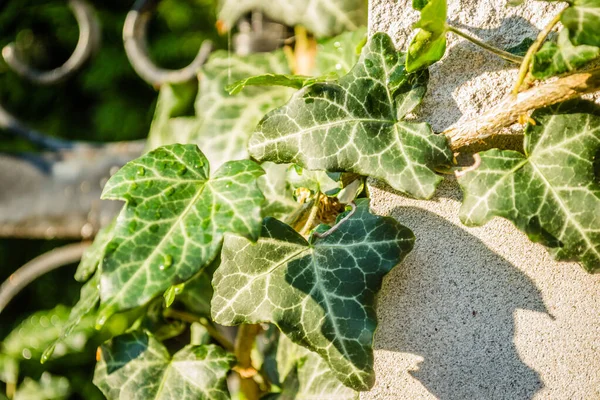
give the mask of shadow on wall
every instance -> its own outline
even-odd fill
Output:
[[[530,279],[508,261],[493,252],[480,240],[454,224],[429,211],[412,207],[396,207],[391,214],[414,231],[417,238],[416,247],[403,263],[392,271],[385,280],[378,307],[379,326],[375,339],[375,348],[418,355],[425,358],[416,371],[410,371],[411,375],[439,399],[529,399],[544,386],[537,372],[529,367],[520,359],[513,341],[515,330],[513,314],[517,308],[548,313],[538,289]]]

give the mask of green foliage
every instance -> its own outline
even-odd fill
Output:
[[[102,391],[108,400],[119,399],[144,400],[159,399],[228,400],[229,396],[226,384],[226,375],[236,360],[216,345],[186,346],[172,356],[160,342],[149,333],[133,332],[112,339],[101,347],[101,360],[98,362],[94,376],[94,382]]]
[[[447,29],[446,25],[447,11],[447,7],[446,0],[431,0],[427,1],[417,0],[413,0],[413,7],[421,12],[420,18],[414,27],[419,29],[409,46],[406,58],[406,71],[413,72],[425,68],[438,61],[443,57],[446,49],[446,35]]]
[[[41,375],[39,382],[30,378],[26,378],[15,393],[13,400],[60,400],[67,399],[71,391],[70,385],[67,378],[54,376],[46,372]]]
[[[285,103],[291,94],[290,89],[279,87],[252,87],[235,96],[231,96],[225,87],[232,83],[256,75],[269,72],[285,74],[290,71],[283,51],[277,51],[272,53],[254,54],[242,57],[230,55],[226,52],[215,52],[201,71],[200,85],[195,105],[196,117],[176,117],[180,114],[177,110],[189,105],[192,92],[189,87],[172,87],[166,84],[161,90],[157,112],[149,136],[149,147],[153,148],[172,143],[183,143],[198,144],[210,162],[212,167],[216,168],[228,160],[248,159],[247,143],[252,130],[266,112]]]
[[[0,378],[14,386],[18,383],[18,365],[25,358],[55,359],[109,339],[100,347],[94,381],[108,399],[229,399],[226,377],[232,377],[233,398],[242,398],[249,385],[267,399],[355,399],[374,384],[373,339],[377,323],[375,304],[384,277],[411,251],[415,239],[411,231],[391,218],[372,215],[364,188],[365,176],[381,179],[405,194],[421,199],[431,198],[442,178],[435,171],[452,167],[455,158],[444,136],[434,134],[428,124],[407,119],[424,97],[429,76],[425,68],[443,57],[448,27],[444,0],[413,0],[413,7],[422,13],[407,54],[397,51],[387,34],[376,33],[366,42],[364,28],[319,41],[312,76],[294,76],[288,62],[304,50],[300,45],[293,55],[281,50],[241,57],[217,50],[199,72],[200,83],[162,86],[148,141],[148,153],[126,165],[108,181],[102,197],[126,202],[116,221],[101,231],[82,259],[75,277],[84,284],[79,302],[71,309],[60,307],[31,316],[5,338],[0,359]],[[497,215],[511,220],[533,240],[548,246],[559,259],[579,260],[589,272],[600,270],[600,135],[600,110],[588,102],[575,102],[536,110],[525,132],[525,153],[496,149],[478,154],[481,163],[462,173],[459,182],[465,193],[460,217],[466,225],[480,225]],[[597,0],[574,0],[562,16],[564,27],[556,42],[548,41],[535,56],[531,72],[538,80],[573,72],[598,57]],[[303,24],[318,37],[357,26],[365,20],[364,1],[225,1],[221,5],[222,18],[229,27],[242,14],[257,8],[291,25]],[[44,375],[38,383],[27,379],[16,392],[25,399],[33,391],[53,399],[69,395],[69,382]],[[171,27],[190,26],[193,14],[164,0],[159,11]],[[234,343],[231,331],[220,325],[257,324],[239,329]],[[530,43],[511,50],[521,53]],[[164,53],[179,51],[171,46]]]
[[[583,102],[576,102],[538,110],[532,116],[536,123],[528,126],[525,132],[525,155],[514,151],[496,149],[481,153],[481,166],[460,178],[459,182],[466,196],[460,212],[461,220],[468,225],[482,225],[496,215],[511,220],[534,241],[556,248],[555,255],[560,259],[580,260],[586,269],[592,272],[600,269],[600,186],[593,167],[594,158],[600,149],[600,111],[596,105]]]
[[[574,45],[587,45],[600,47],[600,29],[598,29],[600,25],[600,0],[572,0],[569,7],[562,13],[561,20],[565,28],[569,29],[571,38]]]
[[[170,286],[186,281],[210,263],[218,254],[223,236],[227,232],[236,233],[255,240],[260,232],[260,207],[264,200],[255,180],[265,172],[253,161],[234,161],[225,163],[210,177],[207,159],[195,145],[171,145],[159,148],[127,164],[109,180],[104,189],[103,199],[126,200],[126,205],[117,220],[112,238],[104,255],[100,285],[102,315],[105,317],[115,312],[143,305]]]
[[[376,177],[385,181],[396,189],[418,198],[430,198],[441,178],[433,172],[433,168],[450,165],[452,156],[445,138],[434,135],[428,124],[403,121],[406,114],[419,104],[425,92],[427,73],[409,74],[405,72],[403,55],[395,50],[392,41],[386,34],[379,33],[374,35],[363,49],[361,58],[353,69],[336,83],[318,83],[301,90],[294,95],[288,104],[267,114],[250,140],[249,149],[253,157],[261,161],[271,161],[279,163],[295,163],[308,169],[334,171],[345,171]]]
[[[298,0],[220,0],[219,17],[229,28],[233,27],[236,21],[243,15],[253,10],[259,10],[274,20],[290,26],[303,25],[318,37],[329,37],[350,30],[354,30],[367,23],[367,0],[316,0],[312,1]]]
[[[60,305],[52,309],[36,312],[23,321],[2,341],[2,353],[16,359],[29,359],[40,360],[45,349],[59,339],[63,331],[69,322],[70,308]],[[94,333],[95,317],[88,315],[83,317],[73,329],[72,334],[61,343],[54,352],[53,357],[57,358],[69,353],[74,353],[83,351],[88,340]]]
[[[549,41],[544,44],[540,51],[535,54],[531,74],[538,79],[543,79],[569,72],[576,70],[600,56],[600,47],[585,45],[574,46],[569,38],[569,30],[565,28],[560,32],[556,43]]]
[[[343,385],[335,376],[322,358],[302,347],[295,344],[286,337],[281,335],[277,350],[277,358],[279,378],[283,383],[283,390],[277,400],[315,399],[358,400],[359,396],[357,392]]]
[[[211,306],[213,319],[218,323],[226,325],[249,324],[267,321],[275,323],[290,339],[317,353],[326,360],[336,376],[346,385],[359,390],[368,390],[374,383],[372,343],[376,322],[374,296],[380,289],[383,277],[406,256],[412,248],[414,239],[412,232],[392,219],[369,214],[368,199],[359,199],[355,213],[328,236],[320,237],[315,235],[308,241],[288,226],[274,219],[265,219],[261,236],[255,246],[246,238],[228,235],[223,248],[222,262],[213,279],[215,292]]]

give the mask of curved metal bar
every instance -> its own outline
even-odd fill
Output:
[[[35,83],[43,85],[52,85],[63,81],[79,70],[83,65],[99,47],[101,35],[100,28],[100,23],[92,6],[85,0],[69,0],[69,5],[73,12],[77,21],[79,28],[79,37],[77,45],[71,57],[62,65],[55,69],[47,71],[40,71],[30,66],[20,59],[14,43],[9,44],[2,49],[2,56],[11,69],[21,76]]]
[[[147,82],[155,87],[159,87],[165,83],[182,83],[195,79],[200,68],[206,61],[211,51],[212,43],[207,40],[204,41],[195,59],[187,66],[181,69],[175,70],[164,69],[157,66],[150,60],[147,49],[147,43],[146,39],[147,25],[151,17],[152,13],[158,2],[155,0],[138,0],[126,18],[123,31],[123,39],[127,56],[131,64],[138,75]]]
[[[73,147],[74,143],[67,140],[60,139],[47,136],[41,133],[29,128],[12,115],[0,105],[0,133],[3,131],[10,135],[24,139],[37,146],[44,149],[55,150],[67,149]]]

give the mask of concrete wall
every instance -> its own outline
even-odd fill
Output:
[[[533,244],[508,221],[497,219],[480,228],[465,228],[458,219],[461,193],[453,179],[447,179],[432,201],[419,201],[406,198],[378,182],[370,181],[373,210],[381,215],[392,215],[415,232],[417,240],[413,253],[386,278],[378,304],[379,327],[375,337],[377,383],[372,391],[361,395],[361,399],[600,399],[600,276],[587,274],[577,263],[556,263],[542,246]],[[451,37],[446,58],[431,69],[430,91],[415,118],[431,122],[436,132],[469,118],[492,106],[509,91],[516,74],[513,66],[464,41]],[[500,47],[516,46],[525,36],[534,37],[542,26],[555,15],[558,5],[538,2],[515,8],[507,8],[504,1],[449,1],[449,19]],[[405,49],[418,14],[411,9],[409,0],[370,0],[370,32],[383,31],[390,33],[400,49]]]

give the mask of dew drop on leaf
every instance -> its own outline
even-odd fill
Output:
[[[139,167],[137,170],[137,174],[141,176],[144,176],[145,174],[145,168],[143,167]]]
[[[171,186],[167,188],[164,192],[164,193],[166,196],[170,196],[175,192],[175,188]]]
[[[163,262],[158,269],[163,270],[167,269],[172,266],[173,262],[173,257],[170,255],[165,255],[163,259]]]

